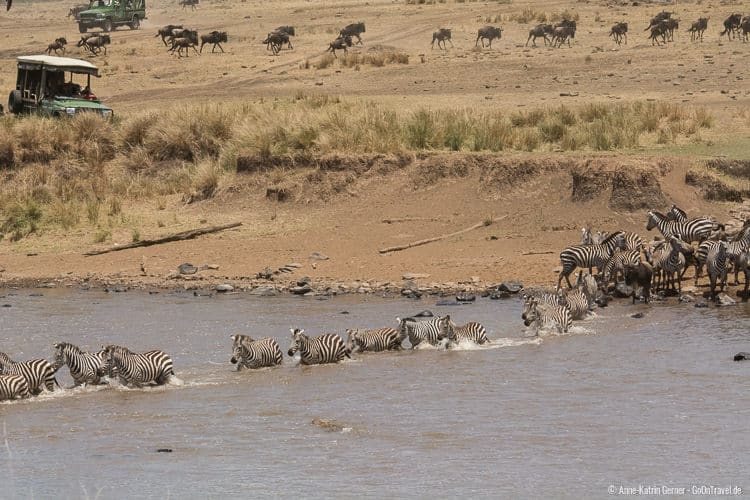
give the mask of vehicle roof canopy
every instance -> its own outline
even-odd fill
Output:
[[[37,70],[45,68],[52,71],[67,71],[92,75],[96,77],[100,76],[97,67],[89,62],[82,60],[72,58],[44,55],[18,56],[18,65],[20,69]]]

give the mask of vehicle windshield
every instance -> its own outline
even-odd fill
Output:
[[[87,75],[85,75],[69,72],[70,73],[58,72],[47,72],[46,79],[45,97],[61,97],[76,98],[91,99],[95,98],[91,90],[87,84]]]

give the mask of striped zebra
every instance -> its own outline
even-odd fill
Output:
[[[685,254],[693,254],[693,247],[674,236],[670,236],[665,242],[661,242],[655,248],[652,255],[653,269],[656,274],[654,285],[654,289],[658,290],[661,284],[663,283],[665,291],[669,289],[669,283],[672,282],[672,290],[675,290],[675,278],[677,282],[678,293],[681,293],[681,272],[685,266],[686,262]]]
[[[399,323],[398,331],[401,336],[408,337],[410,343],[413,349],[421,343],[426,342],[431,345],[435,346],[439,345],[447,328],[446,323],[450,321],[449,317],[438,317],[430,320],[422,321],[417,321],[413,318],[396,318]]]
[[[739,256],[750,248],[750,226],[745,226],[735,238],[734,240],[727,242],[727,257],[734,267],[734,285],[739,285],[739,275],[740,267],[738,263]],[[714,249],[719,245],[719,241],[713,240],[706,240],[700,244],[695,253],[695,270],[694,285],[698,286],[698,280],[702,273],[702,269],[706,262],[709,252]]]
[[[463,325],[457,325],[451,320],[449,314],[445,317],[449,320],[442,325],[446,327],[443,334],[449,341],[449,348],[451,344],[457,344],[464,340],[470,341],[477,344],[481,345],[489,343],[484,326],[477,322],[469,322]]]
[[[689,220],[687,214],[681,209],[674,204],[673,203],[670,210],[667,214],[668,219],[678,222],[686,222]]]
[[[55,361],[52,365],[58,368],[63,365],[67,365],[76,386],[83,384],[91,384],[96,385],[101,383],[101,378],[108,373],[107,353],[103,350],[96,353],[90,353],[82,351],[79,347],[73,344],[62,342],[54,345],[55,350]]]
[[[714,227],[714,223],[710,219],[702,217],[682,222],[672,221],[667,216],[655,211],[648,211],[647,231],[657,227],[666,239],[671,236],[675,236],[685,242],[690,243],[694,241],[702,241],[710,237]]]
[[[750,286],[750,250],[744,252],[738,257],[736,266],[743,271],[745,279],[745,284],[742,296],[743,303],[748,301],[748,290]]]
[[[135,353],[124,347],[116,345],[109,345],[103,347],[108,357],[108,362],[112,369],[115,370],[121,384],[141,387],[146,384],[162,385],[168,383],[176,385],[182,385],[182,381],[174,375],[172,358],[160,350],[154,350],[142,353]]]
[[[312,339],[304,334],[304,329],[291,329],[292,337],[292,341],[287,353],[291,358],[298,350],[301,356],[300,364],[307,365],[333,363],[339,362],[345,357],[351,357],[349,352],[340,336],[336,334],[323,334]]]
[[[246,336],[242,336],[246,339],[236,340],[237,335],[231,337],[235,342],[230,360],[231,363],[237,365],[237,372],[244,368],[253,369],[278,365],[282,363],[283,359],[283,354],[277,341],[272,338],[266,338],[257,340],[253,340]]]
[[[237,345],[241,343],[247,346],[255,342],[255,339],[248,335],[236,334],[229,337],[233,340],[232,348],[234,349]]]
[[[32,395],[38,395],[44,390],[53,391],[55,385],[59,386],[55,377],[56,370],[47,360],[41,359],[36,359],[17,362],[13,361],[7,354],[0,352],[0,374],[11,375],[22,375],[26,380],[29,390]]]
[[[624,279],[626,266],[637,266],[641,261],[641,255],[640,250],[626,250],[622,251],[616,250],[614,254],[606,261],[603,271],[602,286],[606,289],[611,280],[615,286],[618,282],[618,275]]]
[[[634,232],[624,232],[624,239],[625,241],[623,250],[641,250],[644,246],[641,236]],[[607,232],[597,231],[591,238],[592,243],[600,244],[611,234]]]
[[[538,302],[532,298],[523,314],[524,325],[528,327],[534,325],[537,330],[537,334],[540,329],[553,328],[563,333],[567,333],[572,325],[572,319],[571,312],[568,306],[560,305],[555,306]]]
[[[30,397],[29,387],[24,376],[20,375],[0,375],[0,401],[26,398]]]
[[[572,320],[580,320],[585,318],[591,308],[591,304],[586,294],[582,288],[578,287],[569,291],[561,290],[560,303],[559,305],[567,306],[570,310]]]
[[[557,289],[559,290],[563,276],[566,280],[569,288],[573,288],[568,276],[578,267],[588,268],[590,274],[593,267],[596,266],[598,273],[605,263],[610,257],[616,248],[623,248],[624,244],[624,232],[618,231],[605,238],[600,244],[584,245],[576,245],[565,248],[560,255],[562,267],[558,280]]]
[[[355,346],[359,352],[369,351],[374,352],[378,352],[388,350],[403,350],[402,343],[406,337],[393,328],[382,328],[380,329],[346,329],[347,339],[346,346],[352,352]]]
[[[706,261],[706,266],[710,284],[710,296],[713,301],[716,297],[715,289],[716,287],[717,279],[720,279],[720,290],[723,292],[727,279],[727,273],[728,247],[727,243],[719,240],[718,244],[709,250]]]

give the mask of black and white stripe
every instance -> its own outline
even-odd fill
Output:
[[[602,284],[604,285],[605,289],[611,280],[616,285],[618,281],[618,276],[621,276],[624,280],[624,275],[626,266],[637,266],[641,261],[641,257],[640,250],[634,250],[615,251],[615,253],[609,258],[604,267],[603,272]]]
[[[355,346],[359,352],[369,351],[376,352],[391,350],[401,350],[403,340],[405,339],[405,335],[399,333],[396,329],[390,328],[383,328],[379,329],[347,329],[347,348],[352,352]]]
[[[566,248],[561,252],[560,257],[562,264],[562,268],[558,280],[557,289],[559,289],[563,276],[566,280],[569,288],[573,288],[569,276],[577,267],[588,268],[590,273],[593,267],[597,267],[598,272],[614,252],[616,248],[624,248],[624,233],[621,231],[617,231],[598,244],[586,245],[577,245]]]
[[[283,354],[277,341],[272,338],[267,338],[256,340],[246,340],[251,338],[244,335],[245,339],[236,342],[233,348],[233,353],[230,362],[237,365],[238,371],[244,368],[254,369],[264,367],[268,367],[281,364],[283,360]]]
[[[154,350],[142,353],[135,353],[125,347],[114,345],[104,347],[110,366],[115,370],[120,381],[124,385],[131,385],[138,387],[148,384],[162,385],[166,383],[173,383],[180,386],[181,382],[174,374],[172,358],[160,350]]]
[[[405,319],[396,318],[399,323],[398,331],[401,336],[408,337],[410,343],[413,349],[421,343],[426,342],[431,345],[437,346],[444,337],[444,332],[447,331],[447,323],[451,320],[447,317],[438,317],[430,320],[422,321],[418,321],[413,318],[403,318]]]
[[[701,217],[682,222],[670,220],[667,216],[655,211],[648,211],[647,231],[657,227],[666,239],[671,236],[675,236],[688,243],[695,241],[702,241],[706,239],[711,235],[714,225],[710,219]]]
[[[450,343],[454,343],[457,344],[465,340],[481,345],[489,343],[484,326],[477,322],[469,322],[463,325],[457,325],[450,319],[450,315],[445,317],[448,318],[446,335]]]
[[[55,366],[67,365],[76,386],[83,384],[100,384],[103,376],[108,373],[107,354],[103,350],[96,353],[90,353],[82,351],[79,347],[73,344],[63,342],[53,345],[56,350],[55,355]]]
[[[56,370],[47,360],[41,359],[36,359],[19,362],[13,361],[7,354],[0,352],[0,374],[11,375],[22,375],[26,380],[29,390],[32,395],[36,395],[40,393],[44,390],[53,391],[56,384],[55,374]]]
[[[707,256],[706,263],[707,273],[709,277],[711,298],[715,299],[716,295],[715,291],[717,280],[720,280],[721,291],[723,291],[726,284],[727,276],[727,264],[728,256],[727,251],[728,247],[727,243],[723,241],[719,241],[717,245],[713,246],[709,251]]]
[[[624,232],[624,245],[623,250],[640,250],[644,247],[642,237],[634,232]],[[602,243],[611,234],[607,232],[598,231],[591,236],[591,242],[597,244]]]
[[[323,334],[312,339],[304,334],[304,330],[298,329],[291,329],[292,337],[292,341],[288,351],[288,356],[293,356],[298,350],[301,357],[301,364],[307,365],[318,364],[335,363],[341,361],[345,356],[350,358],[350,353],[340,336],[336,334]]]
[[[0,375],[0,401],[26,398],[30,397],[29,387],[23,375]]]
[[[577,288],[569,291],[561,291],[560,304],[568,307],[570,311],[572,320],[580,320],[585,318],[591,308],[591,304],[585,292],[581,288]]]
[[[660,284],[664,284],[664,290],[668,290],[671,281],[673,291],[675,288],[675,279],[677,282],[677,288],[679,293],[681,293],[681,272],[685,266],[686,262],[685,254],[693,254],[693,248],[688,244],[674,236],[670,236],[666,241],[655,247],[652,257],[653,267],[656,276],[654,287],[658,291]]]
[[[528,310],[524,314],[524,325],[528,327],[533,325],[537,330],[537,334],[540,329],[554,328],[563,333],[567,333],[572,325],[572,319],[571,312],[568,306],[564,305],[552,305],[540,303],[533,299],[530,299]]]
[[[670,210],[667,214],[667,217],[671,220],[678,222],[687,222],[688,218],[687,214],[681,209],[674,204],[673,203]]]

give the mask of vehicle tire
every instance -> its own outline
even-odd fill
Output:
[[[112,26],[112,22],[110,19],[106,19],[103,24],[103,30],[104,32],[108,32],[112,31],[113,25]]]
[[[78,27],[79,29],[79,33],[86,33],[87,31],[87,26],[81,23],[80,22]]]
[[[23,106],[22,95],[19,90],[12,90],[9,96],[8,103],[8,108],[10,112],[14,114],[20,114],[23,110]]]
[[[132,21],[129,26],[132,30],[136,30],[140,28],[140,21],[137,15],[134,15]]]

